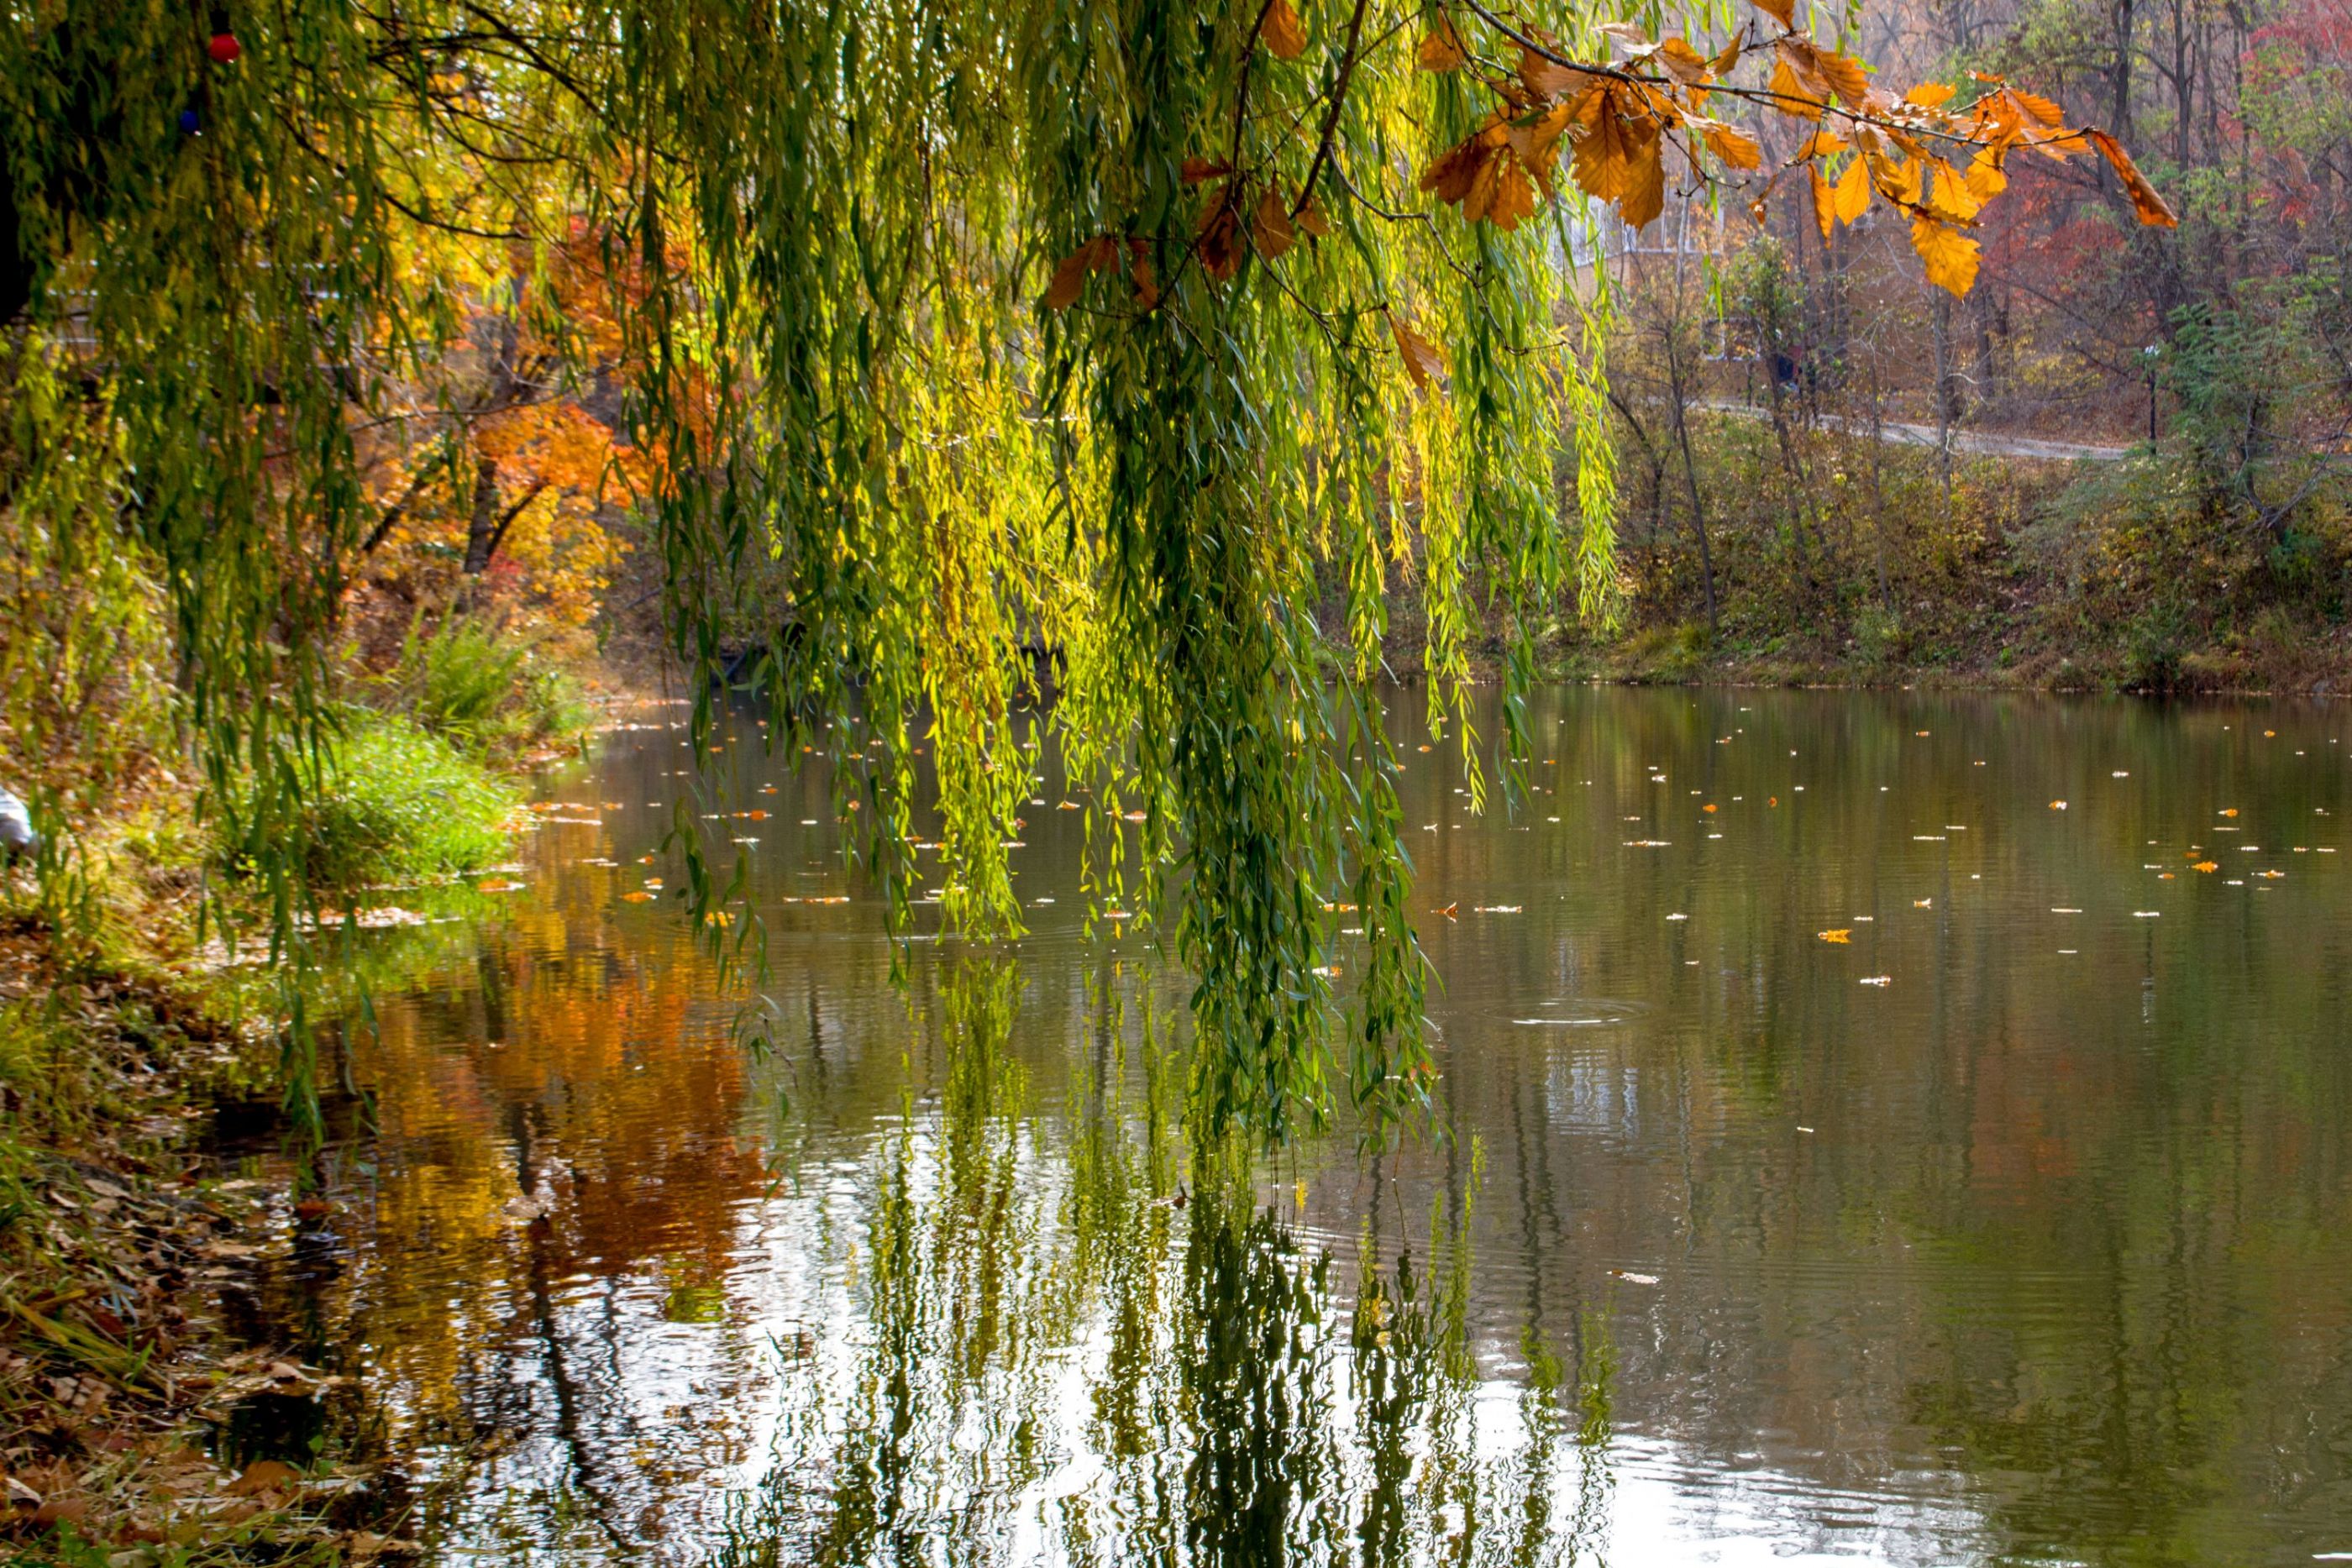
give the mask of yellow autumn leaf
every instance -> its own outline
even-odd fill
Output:
[[[1837,183],[1834,193],[1834,209],[1839,221],[1850,225],[1859,220],[1868,207],[1871,189],[1866,162],[1857,157],[1848,167]]]
[[[1988,148],[1979,152],[1965,172],[1964,179],[1970,192],[1981,202],[1989,201],[2005,190],[2008,183],[2001,167],[2001,155],[1996,149]]]
[[[1956,90],[1951,85],[1929,82],[1916,86],[1904,94],[1904,101],[1921,108],[1936,108],[1953,98]]]
[[[1851,937],[1851,928],[1837,928],[1822,931],[1817,934],[1820,940],[1825,943],[1843,945],[1850,945]]]

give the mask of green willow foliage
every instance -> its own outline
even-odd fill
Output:
[[[269,8],[26,0],[0,32],[6,207],[19,239],[0,287],[16,372],[69,373],[110,404],[121,461],[116,524],[161,561],[208,802],[271,891],[299,977],[299,849],[288,847],[334,721],[329,657],[345,572],[371,523],[352,445],[485,295],[584,233],[600,239],[625,347],[631,431],[657,476],[644,501],[666,559],[667,609],[683,653],[716,673],[731,629],[758,625],[763,651],[740,674],[769,706],[772,744],[824,749],[898,929],[922,884],[917,812],[936,803],[947,915],[980,935],[1018,929],[1005,858],[1051,737],[1097,837],[1090,880],[1106,916],[1171,912],[1174,945],[1195,972],[1196,1102],[1210,1124],[1279,1136],[1324,1116],[1339,1086],[1375,1128],[1424,1107],[1431,1084],[1395,756],[1377,689],[1388,595],[1412,584],[1427,622],[1428,720],[1475,758],[1465,694],[1475,628],[1507,625],[1505,754],[1517,757],[1532,633],[1567,592],[1602,613],[1614,579],[1600,291],[1570,289],[1570,209],[1511,231],[1463,222],[1414,190],[1418,170],[1483,124],[1492,104],[1465,75],[1416,71],[1413,47],[1438,13],[1397,4],[1307,6],[1302,51],[1268,47],[1269,5],[870,0],[291,1]],[[1223,166],[1311,232],[1276,258],[1244,242],[1230,269],[1202,260],[1203,164]],[[681,808],[696,916],[748,950],[756,923],[714,919],[733,894]],[[1115,256],[1062,311],[1040,301],[1059,262],[1108,235]],[[1546,16],[1563,46],[1605,58],[1605,13]],[[1330,956],[1339,927],[1361,927],[1366,954],[1339,1001]],[[1034,722],[1024,699],[1042,657],[1060,695]],[[240,57],[209,58],[207,37],[233,27]],[[1345,608],[1339,646],[1318,624],[1334,598]],[[289,1100],[310,1093],[298,1051]]]
[[[1376,689],[1387,590],[1416,576],[1428,616],[1431,720],[1474,747],[1464,707],[1472,628],[1496,610],[1510,624],[1513,691],[1528,679],[1531,626],[1578,573],[1594,608],[1608,583],[1612,505],[1597,360],[1567,352],[1558,319],[1597,345],[1598,328],[1561,289],[1565,227],[1508,235],[1425,217],[1407,173],[1475,129],[1486,108],[1460,79],[1413,71],[1419,11],[1325,8],[1300,58],[1278,60],[1259,37],[1264,0],[1225,6],[727,4],[616,8],[602,23],[635,45],[610,119],[637,175],[604,224],[652,274],[639,408],[648,442],[676,455],[660,504],[674,619],[700,659],[717,659],[709,595],[761,553],[782,563],[790,598],[775,648],[750,672],[786,745],[849,733],[844,792],[867,813],[875,872],[904,899],[922,743],[935,753],[950,916],[1003,929],[1017,918],[1003,852],[1034,768],[1016,711],[1028,643],[1062,656],[1061,696],[1048,714],[1071,779],[1092,799],[1112,896],[1129,867],[1147,911],[1171,895],[1177,947],[1194,969],[1199,1103],[1213,1127],[1237,1122],[1277,1135],[1324,1113],[1334,930],[1360,925],[1369,953],[1349,1011],[1343,1082],[1375,1126],[1426,1103],[1423,994],[1391,752]],[[1194,245],[1205,194],[1186,164],[1212,160],[1329,213],[1330,234],[1217,277]],[[1063,312],[1038,308],[1056,261],[1108,235],[1120,256]],[[1442,395],[1413,386],[1397,328],[1443,345],[1452,371]],[[1552,471],[1571,423],[1580,527],[1564,538]],[[1344,595],[1348,642],[1334,659],[1315,620],[1328,583]]]

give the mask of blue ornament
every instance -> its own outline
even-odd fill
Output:
[[[192,135],[198,133],[202,124],[196,109],[189,108],[181,110],[178,119],[179,129],[185,134]]]

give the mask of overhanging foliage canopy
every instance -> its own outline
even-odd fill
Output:
[[[1328,940],[1342,923],[1364,929],[1339,1075],[1376,1124],[1425,1099],[1422,987],[1391,755],[1374,688],[1389,593],[1410,581],[1426,614],[1430,719],[1475,756],[1465,695],[1472,627],[1505,626],[1511,727],[1533,631],[1571,591],[1590,613],[1610,597],[1612,504],[1598,283],[1576,273],[1611,222],[1644,226],[1676,197],[1720,188],[1757,202],[1784,182],[1829,226],[1877,205],[1908,225],[1929,279],[1958,292],[1974,277],[1973,227],[2014,154],[2105,157],[2147,222],[2170,218],[2116,144],[2004,82],[1891,91],[1779,1],[1599,9],[1360,0],[432,0],[193,7],[174,0],[24,0],[5,29],[6,314],[29,319],[18,376],[70,374],[110,411],[112,516],[60,501],[58,528],[126,528],[163,562],[215,807],[279,889],[281,935],[299,895],[279,843],[310,774],[343,572],[371,525],[352,442],[488,298],[534,309],[534,281],[590,242],[615,302],[631,423],[680,649],[707,664],[750,623],[767,643],[751,672],[789,747],[838,726],[831,750],[896,919],[908,917],[919,768],[936,784],[950,917],[982,931],[1016,923],[1002,847],[1029,798],[1034,741],[1014,710],[1034,646],[1065,665],[1051,723],[1070,772],[1097,801],[1097,894],[1172,909],[1177,946],[1195,969],[1201,1103],[1212,1118],[1279,1134],[1328,1105]],[[729,894],[696,860],[697,915]],[[1330,645],[1316,612],[1336,594],[1346,636]]]

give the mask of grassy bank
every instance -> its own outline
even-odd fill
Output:
[[[575,743],[591,712],[574,678],[460,622],[455,631],[411,640],[383,668],[351,670],[290,831],[304,884],[273,888],[227,831],[241,806],[201,815],[173,766],[167,707],[144,737],[91,724],[87,743],[53,753],[47,777],[9,780],[40,798],[51,836],[38,864],[11,868],[0,891],[0,1465],[9,1489],[0,1541],[20,1561],[88,1564],[362,1561],[401,1553],[402,1489],[369,1450],[354,1395],[303,1359],[257,1302],[254,1273],[325,1217],[299,1195],[272,1113],[284,1084],[286,993],[264,958],[283,896],[299,925],[454,883],[508,858],[522,768]],[[215,1134],[229,1116],[258,1129],[233,1152]],[[124,713],[101,684],[90,706]],[[317,1014],[333,1016],[341,997],[312,996]]]

